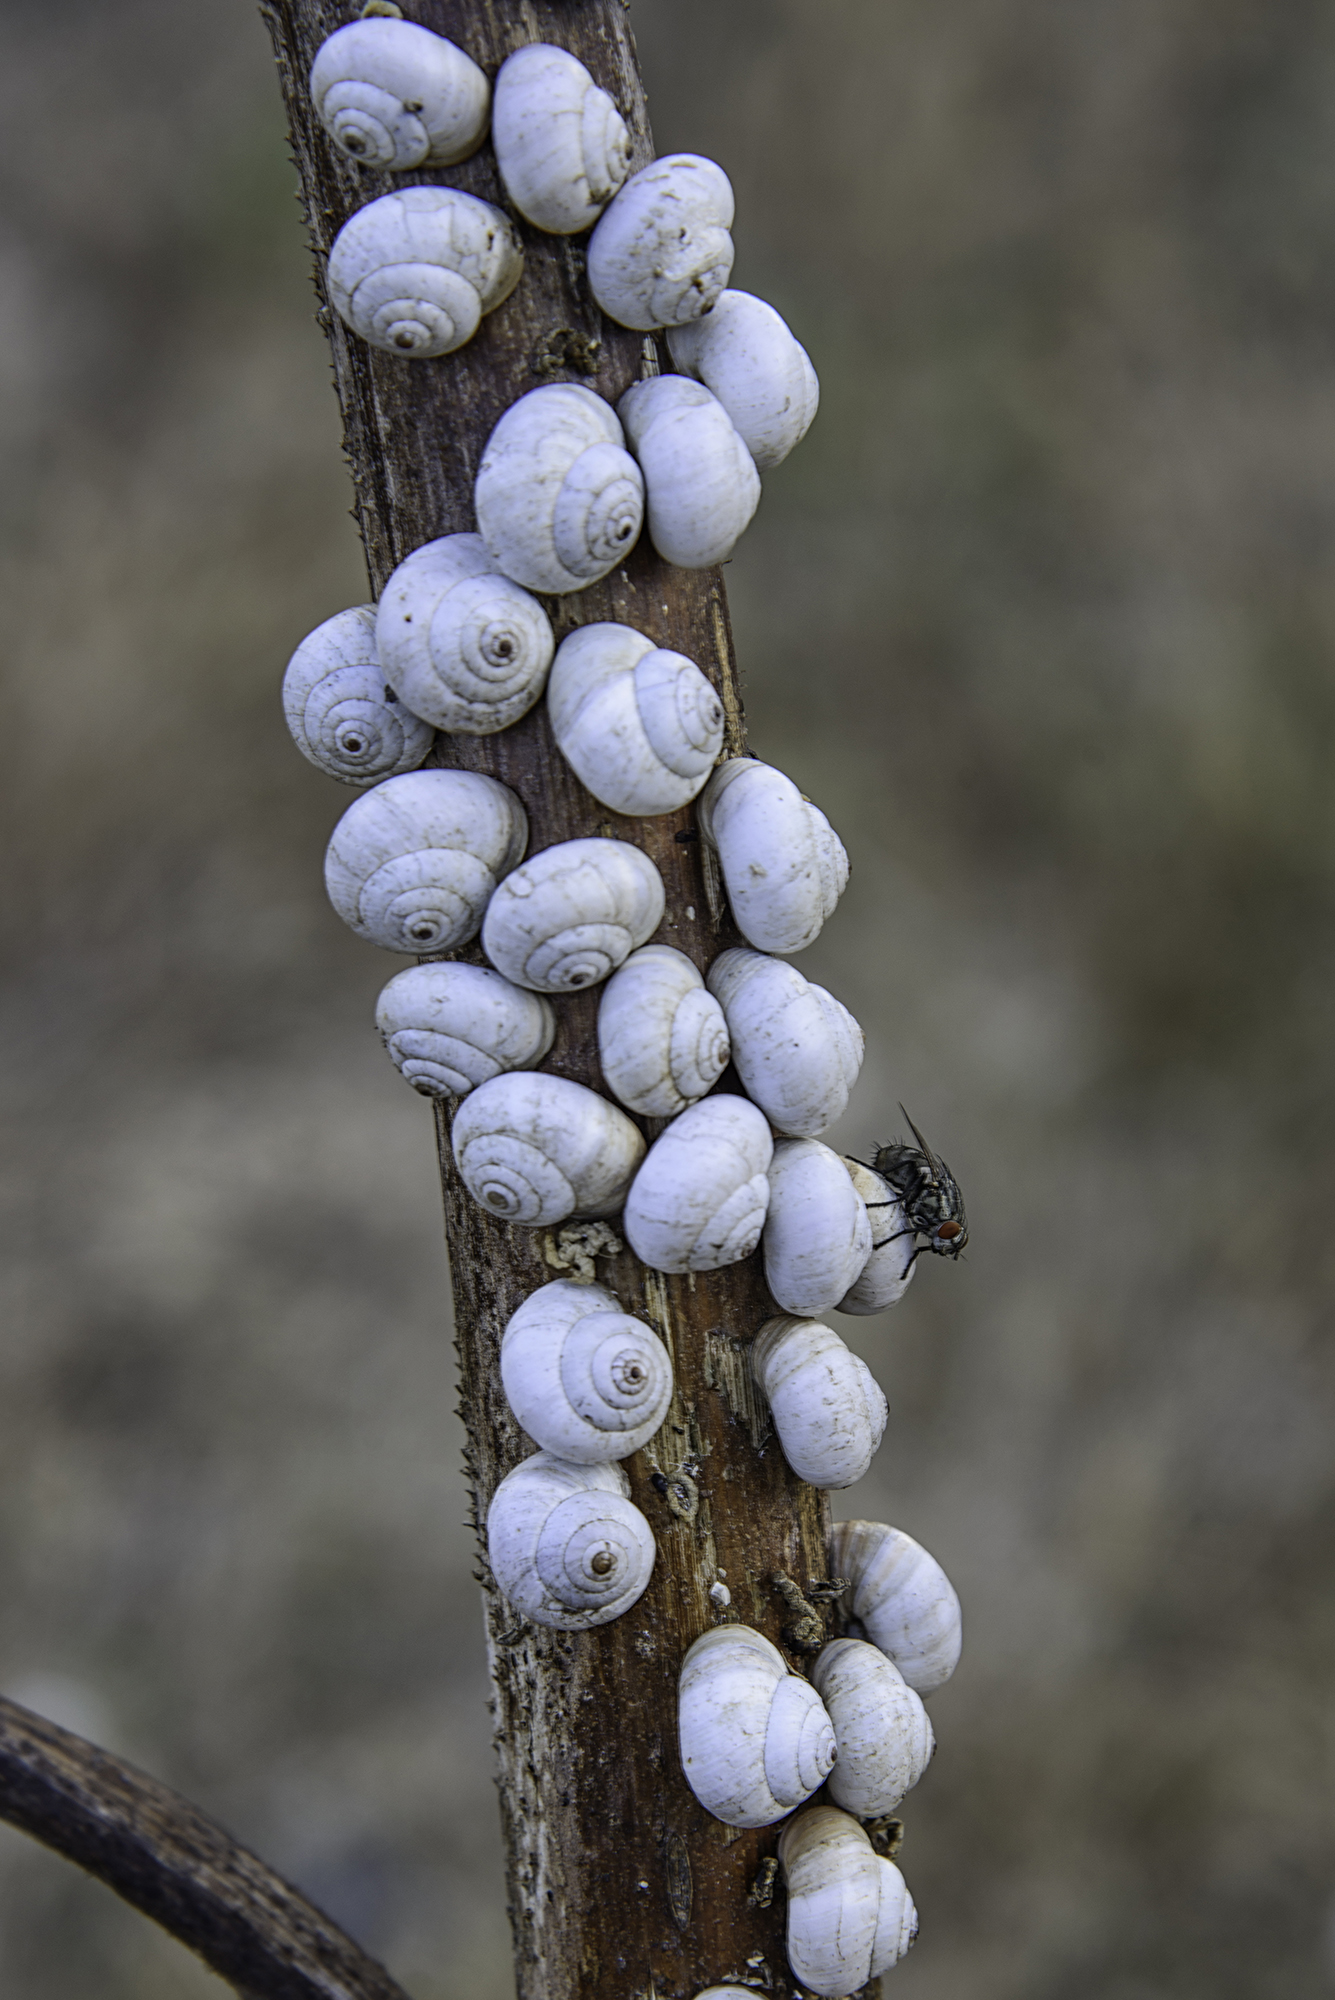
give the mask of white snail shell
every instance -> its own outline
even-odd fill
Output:
[[[700,669],[684,655],[661,648],[630,626],[607,622],[582,626],[564,638],[557,652],[548,687],[548,710],[559,749],[591,794],[613,810],[632,817],[674,811],[692,800],[704,785],[722,747],[724,715],[721,700]]]
[[[830,1538],[832,1573],[850,1580],[850,1608],[871,1641],[894,1663],[909,1686],[924,1696],[941,1687],[954,1671],[960,1657],[962,1637],[960,1601],[943,1569],[926,1550],[902,1531],[881,1523],[853,1520],[836,1524]]]
[[[359,935],[386,948],[410,954],[449,950],[475,936],[498,882],[518,862],[527,842],[527,816],[518,798],[506,786],[479,773],[429,769],[391,778],[356,799],[336,825],[326,853],[325,884],[335,910]]]
[[[590,228],[629,173],[630,145],[627,128],[610,96],[595,84],[586,67],[565,50],[538,42],[515,51],[502,66],[496,79],[492,125],[498,167],[510,199],[531,224],[553,233],[572,234]]]
[[[698,1802],[727,1825],[751,1828],[774,1823],[810,1796],[828,1776],[835,1759],[835,1732],[818,1693],[809,1682],[791,1673],[778,1649],[760,1633],[742,1624],[715,1626],[695,1641],[684,1657],[679,1680],[679,1745],[683,1772]]]
[[[627,1195],[623,1225],[628,1242],[644,1263],[664,1273],[719,1269],[751,1254],[760,1238],[769,1198],[768,1171],[774,1146],[764,1115],[742,1097],[716,1094],[682,1112],[653,1144]]]
[[[512,226],[501,210],[458,189],[417,185],[382,196],[353,214],[339,232],[330,251],[327,273],[331,305],[347,325],[372,345],[406,358],[425,358],[451,353],[472,337],[483,315],[492,311],[510,295],[522,274],[523,254]]]
[[[487,1516],[488,1556],[498,1585],[517,1611],[543,1626],[578,1631],[607,1623],[633,1606],[648,1585],[655,1560],[655,1543],[648,1521],[629,1499],[629,1481],[618,1464],[574,1465],[540,1451],[512,1470],[496,1489]]]
[[[818,1140],[786,1138],[778,1140],[769,1172],[770,1198],[762,1241],[766,1281],[776,1302],[786,1312],[810,1319],[834,1306],[863,1268],[871,1251],[872,1233],[867,1211],[839,1155]]]
[[[377,1004],[376,1025],[391,1060],[419,1093],[432,1097],[462,1096],[503,1071],[535,1068],[550,1048],[557,1029],[553,1009],[542,997],[516,987],[493,971],[467,964],[434,962],[404,969],[387,982]]]
[[[556,644],[549,620],[540,603],[498,570],[479,535],[457,534],[431,541],[408,556],[388,578],[376,615],[376,641],[385,676],[408,707],[438,728],[457,733],[484,735],[503,731],[530,709],[543,691]]]
[[[452,1129],[453,1151],[461,1176],[476,1202],[498,1220],[532,1227],[549,1226],[572,1215],[600,1219],[617,1213],[646,1148],[644,1138],[623,1112],[584,1085],[540,1071],[503,1073],[477,1087],[459,1106]]]
[[[886,1399],[863,1361],[852,1353],[833,1330],[818,1322],[783,1314],[764,1323],[750,1351],[753,1374],[768,1401],[784,1457],[797,1475],[823,1490],[851,1486],[867,1473],[889,1417]]]
[[[598,1018],[599,1058],[605,1082],[622,1104],[643,1116],[673,1117],[708,1093],[729,1060],[729,1040],[723,1014],[691,960],[672,947],[651,945],[633,953],[610,979],[601,995]]]
[[[290,658],[282,686],[284,712],[293,741],[312,764],[345,783],[363,786],[418,767],[435,740],[432,725],[395,698],[377,657],[374,607],[358,607],[335,614],[306,636]]]
[[[888,1181],[858,1161],[844,1160],[851,1179],[868,1210],[872,1229],[873,1249],[859,1276],[836,1307],[840,1312],[863,1316],[877,1313],[898,1302],[907,1289],[917,1267],[916,1233],[908,1227],[905,1213]]]
[[[833,1802],[864,1820],[890,1813],[924,1774],[935,1748],[932,1728],[919,1695],[907,1685],[898,1668],[876,1646],[854,1638],[839,1638],[823,1648],[811,1669],[811,1679],[829,1714],[837,1744],[837,1760],[828,1785]]]
[[[633,549],[643,521],[644,487],[639,467],[625,449],[622,429],[616,414],[602,398],[578,384],[549,384],[522,395],[499,419],[484,450],[474,490],[478,526],[488,550],[502,572],[529,589],[558,594],[581,590],[608,574]]]
[[[545,1450],[571,1463],[592,1464],[625,1459],[648,1443],[662,1425],[672,1397],[673,1372],[665,1346],[649,1326],[623,1311],[615,1297],[600,1285],[558,1279],[537,1289],[510,1318],[502,1336],[500,1367],[503,1388],[518,1423]]]
[[[514,983],[551,994],[578,991],[605,980],[635,948],[645,943],[664,917],[665,894],[661,876],[650,858],[630,843],[595,837],[559,843],[534,855],[508,878],[487,908],[482,935],[483,948],[492,964]]]
[[[876,1854],[864,1829],[848,1814],[831,1807],[813,1806],[794,1819],[779,1837],[778,1854],[788,1896],[787,1949],[790,1968],[806,1988],[828,2000],[859,1991],[870,1979],[888,1970],[906,1954],[917,1936],[918,1917],[902,1875],[895,1865]]]
[[[680,375],[663,375],[631,385],[616,406],[628,440],[645,478],[648,533],[663,560],[696,570],[727,560],[755,512],[762,492],[755,463],[721,403],[703,385]]]
[[[310,74],[310,92],[317,115],[334,142],[360,165],[394,173],[423,165],[449,166],[473,153],[486,134],[489,92],[484,72],[456,44],[414,23],[386,16],[354,21],[334,32],[320,47]]]
[[[733,189],[718,164],[695,154],[666,155],[630,177],[599,220],[588,245],[588,270],[591,289],[600,308],[621,325],[642,331],[682,324],[710,311],[726,285],[735,253],[729,231],[734,215]]]
[[[819,399],[819,382],[808,355],[774,307],[746,292],[725,289],[710,313],[681,327],[668,328],[669,351],[677,370],[704,383],[721,402],[761,472],[779,464],[805,434],[815,416]]]
[[[807,981],[795,967],[764,953],[734,948],[723,951],[710,965],[706,982],[724,1010],[736,1069],[750,1097],[764,1110],[774,1128],[791,1137],[815,1138],[843,1113],[861,1066],[865,1046],[862,1031],[853,1016],[826,990]]]
[[[733,915],[740,931],[756,949],[788,955],[803,949],[815,940],[848,882],[848,856],[824,814],[804,799],[790,779],[773,767],[749,758],[730,758],[716,768],[699,799],[697,810],[701,835],[715,848]]]

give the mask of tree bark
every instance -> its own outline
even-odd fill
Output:
[[[631,1995],[687,1997],[718,1981],[792,1991],[783,1942],[783,1902],[767,1893],[778,1828],[738,1833],[706,1815],[683,1782],[676,1746],[676,1677],[687,1645],[726,1615],[753,1625],[783,1646],[794,1617],[770,1579],[779,1572],[803,1589],[827,1576],[825,1499],[789,1472],[749,1385],[746,1344],[774,1310],[756,1257],[722,1272],[666,1278],[622,1251],[599,1259],[596,1275],[664,1338],[677,1375],[673,1408],[657,1440],[627,1463],[634,1499],[654,1527],[659,1555],[650,1589],[629,1613],[590,1633],[560,1634],[519,1620],[481,1563],[519,1994],[529,2000],[628,2000]],[[319,42],[355,12],[320,0],[263,0],[281,71],[366,555],[374,595],[403,556],[435,536],[474,529],[473,481],[487,436],[504,409],[543,380],[581,380],[613,404],[629,384],[667,361],[656,341],[604,321],[586,288],[585,240],[547,236],[516,218],[527,258],[520,287],[463,349],[440,359],[408,362],[370,348],[339,323],[324,298],[325,257],[345,217],[378,195],[415,180],[458,186],[509,209],[489,145],[454,169],[391,177],[361,170],[340,156],[314,119],[305,82]],[[439,738],[435,762],[487,773],[514,788],[530,815],[530,853],[575,837],[607,835],[639,845],[661,869],[668,912],[658,935],[704,966],[737,938],[689,810],[650,819],[622,819],[586,793],[555,749],[542,703],[500,736]],[[502,1225],[476,1207],[457,1179],[443,1112],[439,1134],[470,1479],[480,1536],[495,1485],[532,1448],[507,1408],[496,1364],[501,1331],[512,1310],[580,1254],[570,1235]],[[636,167],[653,158],[644,94],[622,0],[405,0],[404,15],[457,41],[491,76],[514,47],[547,40],[572,50],[616,101],[631,129]],[[617,619],[695,660],[721,692],[731,754],[746,747],[721,573],[674,569],[657,558],[647,538],[603,584],[544,602],[559,638],[580,624]],[[600,1090],[594,993],[556,1000],[559,1036],[544,1067]],[[724,1612],[709,1595],[725,1572],[733,1607]],[[456,955],[482,963],[476,945]]]

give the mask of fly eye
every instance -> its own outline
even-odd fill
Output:
[[[961,1227],[959,1223],[952,1221],[947,1221],[939,1226],[936,1233],[939,1240],[952,1240],[961,1234]]]

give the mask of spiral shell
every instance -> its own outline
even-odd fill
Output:
[[[683,1111],[654,1142],[627,1195],[623,1226],[634,1253],[653,1269],[668,1272],[720,1269],[749,1255],[760,1238],[769,1198],[768,1172],[774,1145],[764,1116],[742,1097],[715,1095]]]
[[[591,289],[600,308],[619,324],[642,331],[686,323],[711,310],[726,285],[735,253],[729,231],[734,215],[733,192],[724,171],[713,162],[689,153],[662,157],[629,178],[598,222],[589,243],[588,270]]]
[[[521,48],[507,58],[496,79],[492,127],[499,171],[511,201],[530,222],[551,233],[572,234],[590,228],[627,177],[630,161],[629,131],[609,95],[596,85],[585,66],[563,49],[540,43]]]
[[[823,1648],[811,1670],[812,1683],[826,1706],[837,1744],[837,1760],[828,1785],[833,1802],[864,1820],[890,1813],[923,1776],[935,1748],[932,1728],[919,1695],[907,1685],[898,1668],[875,1646],[854,1638],[839,1638]]]
[[[836,1306],[838,1311],[863,1316],[877,1313],[898,1302],[907,1289],[917,1267],[917,1235],[909,1226],[902,1206],[889,1183],[875,1171],[854,1160],[846,1159],[845,1164],[857,1191],[868,1211],[872,1229],[873,1249],[856,1280]]]
[[[857,1520],[838,1523],[831,1532],[831,1573],[850,1579],[850,1607],[871,1642],[895,1664],[909,1687],[924,1697],[943,1685],[954,1671],[961,1653],[962,1631],[959,1599],[943,1569],[929,1553],[902,1531],[876,1522]]]
[[[551,994],[577,991],[606,979],[636,947],[643,944],[662,921],[666,902],[662,879],[655,865],[641,850],[628,843],[596,837],[560,843],[533,856],[510,877],[488,907],[483,926],[483,949],[494,966],[517,984]]]
[[[616,406],[628,440],[644,476],[649,535],[657,551],[668,562],[695,570],[726,561],[759,505],[761,486],[755,463],[720,402],[704,386],[679,375],[665,375],[631,385]]]
[[[376,642],[385,676],[407,706],[440,729],[484,736],[507,728],[531,708],[543,692],[555,645],[550,622],[539,602],[498,570],[479,535],[456,534],[427,543],[407,557],[389,577],[376,616]]]
[[[766,1280],[773,1298],[785,1311],[808,1319],[836,1305],[862,1270],[871,1251],[872,1234],[868,1214],[840,1156],[817,1140],[788,1138],[777,1142],[769,1171],[770,1199],[762,1241]]]
[[[518,798],[497,780],[472,772],[429,770],[392,777],[354,801],[336,825],[325,858],[326,890],[337,913],[361,936],[388,949],[415,955],[448,950],[475,936],[498,882],[518,861],[527,843],[527,817]]]
[[[542,1072],[512,1072],[496,1076],[473,1091],[457,1110],[452,1130],[453,1154],[465,1184],[478,1204],[499,1220],[531,1227],[549,1226],[573,1215],[598,1219],[616,1214],[646,1150],[643,1137],[622,1111],[583,1085]]]
[[[835,908],[849,877],[847,853],[823,814],[803,798],[791,780],[771,766],[749,758],[731,758],[716,768],[700,797],[696,813],[703,838],[715,848],[734,919],[747,941],[760,950],[791,955],[812,943]]]
[[[558,1280],[540,1287],[513,1313],[502,1335],[500,1366],[503,1387],[518,1423],[545,1450],[571,1463],[591,1464],[623,1459],[644,1447],[661,1427],[672,1397],[673,1371],[664,1344],[647,1324],[622,1311],[615,1297],[600,1285]]]
[[[549,1003],[486,969],[466,964],[435,962],[403,969],[390,980],[379,997],[375,1022],[389,1057],[418,1092],[431,1097],[463,1097],[480,1084],[505,1071],[535,1068],[550,1048],[555,1035],[555,1017]]]
[[[734,948],[722,952],[710,966],[706,982],[724,1010],[736,1069],[748,1093],[783,1135],[815,1138],[843,1113],[861,1066],[865,1044],[860,1026],[846,1008],[824,989],[808,982],[795,967],[763,953]]]
[[[651,640],[627,625],[597,623],[577,628],[560,643],[548,687],[548,709],[558,747],[592,796],[613,810],[634,817],[674,811],[694,798],[703,786],[723,744],[723,704],[703,673],[683,654],[655,647]]]
[[[751,1363],[754,1378],[767,1398],[784,1457],[794,1472],[813,1485],[826,1490],[848,1487],[866,1474],[883,1435],[889,1412],[885,1397],[863,1361],[852,1353],[833,1330],[818,1322],[785,1315],[767,1321],[752,1344]]]
[[[418,767],[434,743],[433,727],[396,698],[377,659],[374,608],[358,607],[336,614],[307,635],[290,658],[284,677],[282,695],[285,717],[294,742],[311,763],[344,783],[363,786]]]
[[[684,326],[668,328],[667,341],[674,365],[683,374],[701,381],[718,398],[762,473],[780,463],[803,437],[817,413],[820,385],[808,355],[774,308],[746,292],[725,289],[709,314]]]
[[[581,590],[608,574],[633,549],[643,521],[644,485],[639,468],[626,449],[619,419],[607,403],[583,386],[557,383],[537,388],[518,399],[499,419],[484,450],[475,486],[476,517],[485,545],[502,572],[529,589],[558,594]]]
[[[389,172],[459,163],[477,149],[486,133],[489,92],[485,74],[461,49],[447,39],[406,20],[374,17],[355,21],[335,31],[320,47],[310,74],[310,91],[315,112],[336,145],[360,165]]]
[[[632,954],[609,981],[599,1001],[598,1032],[600,1063],[607,1086],[628,1109],[645,1116],[672,1117],[707,1094],[728,1063],[729,1045],[724,1016],[690,959],[670,946],[647,946]]]
[[[876,1855],[865,1831],[853,1817],[832,1807],[815,1806],[793,1819],[780,1835],[778,1853],[788,1897],[787,1952],[792,1973],[811,1992],[829,1999],[855,1993],[904,1957],[918,1934],[917,1914],[903,1878],[894,1864]]]
[[[746,1625],[726,1624],[705,1632],[686,1652],[679,1679],[679,1748],[684,1775],[698,1802],[716,1818],[731,1826],[751,1828],[774,1823],[808,1798],[826,1778],[835,1760],[835,1733],[818,1694],[809,1682],[790,1673],[776,1646]]]
[[[423,358],[451,353],[472,337],[482,316],[494,310],[510,295],[522,275],[523,258],[518,239],[504,212],[464,192],[448,187],[415,186],[380,197],[353,214],[339,232],[330,251],[327,274],[331,305],[347,325],[372,345],[406,358]]]
[[[585,1630],[608,1622],[624,1613],[641,1597],[651,1577],[656,1551],[650,1524],[629,1499],[629,1481],[618,1464],[573,1465],[540,1451],[512,1470],[495,1490],[487,1515],[488,1556],[498,1586],[517,1611],[541,1625],[562,1630]]]

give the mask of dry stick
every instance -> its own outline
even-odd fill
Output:
[[[294,1888],[186,1800],[132,1766],[8,1700],[0,1698],[0,1816],[91,1873],[185,1944],[248,2000],[408,2000],[402,1988]]]
[[[636,1995],[690,1996],[709,1983],[735,1979],[775,1992],[789,1988],[781,1898],[761,1904],[750,1892],[778,1830],[736,1832],[706,1815],[683,1782],[676,1747],[676,1675],[688,1644],[725,1614],[709,1595],[722,1570],[738,1617],[782,1644],[790,1613],[769,1580],[778,1572],[805,1587],[825,1577],[828,1521],[823,1496],[794,1477],[759,1427],[743,1347],[773,1310],[756,1257],[722,1272],[665,1278],[624,1252],[598,1257],[597,1276],[660,1332],[675,1364],[676,1397],[659,1438],[627,1463],[633,1498],[652,1524],[659,1548],[651,1588],[631,1611],[593,1632],[562,1634],[518,1620],[481,1564],[518,1988],[525,2000],[630,2000]],[[433,360],[406,360],[368,347],[323,307],[371,583],[377,596],[399,560],[432,537],[475,530],[472,489],[482,450],[496,420],[520,395],[547,380],[581,380],[610,402],[666,358],[663,348],[602,318],[587,289],[584,240],[545,235],[516,218],[527,259],[520,287],[459,352]],[[561,759],[541,704],[499,736],[441,738],[437,761],[497,777],[517,791],[530,816],[532,852],[571,838],[604,835],[634,842],[656,862],[667,889],[667,919],[657,935],[703,966],[737,938],[688,810],[646,819],[619,817],[591,798]],[[458,1182],[442,1111],[439,1134],[471,1493],[479,1524],[499,1480],[531,1450],[503,1398],[496,1361],[501,1329],[519,1303],[563,1268],[560,1235],[503,1224],[481,1211]],[[357,168],[336,151],[313,117],[306,81],[319,42],[357,11],[322,0],[261,0],[274,38],[322,299],[326,255],[345,217],[372,199],[413,181],[453,185],[508,208],[489,143],[460,167],[395,177]],[[516,46],[550,40],[580,57],[627,117],[637,167],[654,157],[643,91],[623,0],[404,0],[403,15],[457,42],[492,75]],[[721,574],[668,567],[644,538],[622,569],[578,594],[545,600],[559,638],[578,625],[616,619],[696,661],[721,692],[733,754],[746,748]],[[544,1068],[602,1090],[595,1038],[597,992],[556,1000],[560,1032]],[[455,955],[482,963],[476,945]]]

